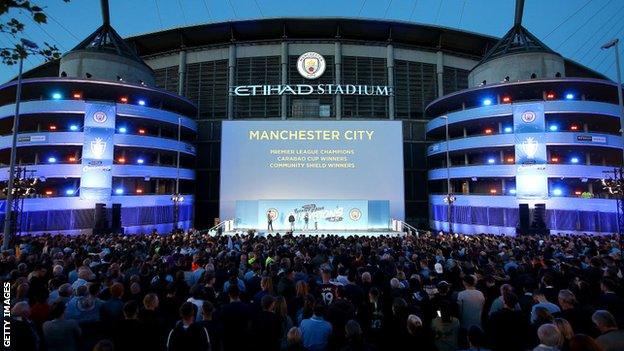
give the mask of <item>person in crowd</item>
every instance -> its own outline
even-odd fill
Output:
[[[28,351],[37,351],[40,347],[40,340],[34,324],[30,319],[30,307],[26,301],[20,301],[13,306],[10,314],[11,316],[9,325],[12,338],[11,339],[12,344],[16,349]]]
[[[180,335],[191,335],[201,345],[220,351],[257,349],[269,339],[282,349],[300,350],[305,348],[333,350],[372,344],[378,349],[402,349],[418,343],[420,349],[454,350],[462,348],[522,351],[548,345],[537,333],[543,325],[554,324],[561,334],[560,350],[603,348],[615,335],[618,342],[624,281],[624,265],[616,236],[563,235],[537,236],[451,235],[423,233],[416,237],[309,235],[258,235],[254,232],[220,237],[192,230],[174,235],[45,235],[17,237],[20,253],[4,252],[0,255],[0,280],[10,283],[13,336],[16,343],[35,332],[33,340],[41,349],[72,349],[91,350],[97,344],[100,348],[165,350],[168,344],[178,348]],[[265,295],[275,299],[271,308],[261,303]],[[506,301],[515,291],[522,295],[518,302]],[[592,318],[593,308],[610,312],[614,323],[602,311]],[[479,324],[485,328],[480,338],[473,335]],[[279,333],[257,332],[272,325]],[[192,312],[186,306],[183,318],[179,310],[189,300]],[[133,338],[118,336],[133,329]],[[203,327],[209,337],[199,337]],[[140,326],[146,330],[146,336],[141,338]],[[350,320],[358,322],[360,332]]]
[[[311,318],[305,319],[301,321],[300,329],[302,336],[303,346],[310,351],[324,351],[328,349],[329,339],[332,333],[332,325],[324,319],[326,308],[324,304],[316,304],[314,307],[314,312]]]
[[[460,326],[460,323],[458,319],[452,316],[451,309],[452,311],[451,304],[447,302],[442,304],[437,312],[437,317],[432,320],[431,327],[434,338],[434,344],[439,351],[454,351],[458,349],[458,338]]]
[[[327,306],[329,305],[338,298],[338,288],[335,283],[331,281],[332,274],[332,270],[327,264],[321,268],[321,282],[318,286],[318,293],[319,301],[323,303]]]
[[[105,339],[99,341],[94,345],[93,350],[94,351],[115,351],[114,345],[112,341]]]
[[[594,329],[591,323],[591,308],[588,306],[580,306],[574,293],[567,289],[558,291],[558,303],[561,308],[560,312],[554,314],[555,317],[559,317],[567,320],[572,325],[573,329],[576,333],[587,334],[594,334]]]
[[[122,311],[125,319],[116,322],[112,327],[112,340],[115,346],[115,351],[132,351],[141,349],[152,336],[147,334],[151,332],[151,330],[146,330],[138,318],[138,304],[133,299],[124,304]]]
[[[464,351],[490,351],[485,347],[486,343],[486,337],[484,331],[480,327],[476,326],[472,326],[468,331],[468,338],[469,348]]]
[[[261,301],[264,296],[269,295],[273,295],[273,285],[272,278],[269,276],[264,276],[261,278],[260,285],[261,290],[257,292],[253,297],[251,301],[253,304],[259,306]]]
[[[75,320],[65,320],[65,304],[61,302],[56,302],[51,306],[50,315],[51,320],[44,322],[43,327],[43,334],[45,341],[46,347],[48,351],[71,351],[78,350],[79,342],[80,342],[81,330],[78,324]]]
[[[624,350],[624,330],[619,329],[614,316],[608,310],[597,310],[592,316],[592,321],[600,332],[600,336],[596,337],[596,342],[602,347],[603,351],[609,351]]]
[[[145,339],[144,348],[151,350],[160,350],[164,349],[164,340],[167,329],[165,325],[165,320],[158,310],[159,304],[159,299],[157,294],[153,293],[149,293],[144,296],[143,301],[143,308],[139,310],[138,318],[147,332],[147,336]]]
[[[276,299],[270,295],[266,295],[262,298],[261,305],[262,311],[256,315],[256,316],[253,320],[251,328],[252,332],[252,337],[254,341],[254,346],[260,349],[270,351],[280,350],[282,333],[282,326],[280,317],[275,313]]]
[[[537,333],[540,344],[532,350],[534,351],[558,351],[563,342],[562,341],[563,337],[556,325],[549,323],[541,325],[538,329]]]
[[[513,292],[513,288],[511,284],[502,284],[499,290],[500,290],[500,295],[494,300],[490,306],[489,312],[488,315],[490,316],[495,312],[500,310],[503,309],[504,304],[503,299],[504,294],[506,293]]]
[[[493,313],[489,320],[488,327],[491,342],[491,346],[494,351],[511,351],[515,350],[522,351],[526,346],[528,323],[520,311],[516,310],[516,306],[518,302],[517,296],[514,293],[508,292],[503,297],[503,309]]]
[[[596,342],[594,338],[585,334],[577,334],[570,340],[570,351],[604,351],[600,345]]]
[[[100,320],[100,315],[98,299],[89,293],[88,285],[85,284],[78,287],[75,291],[75,296],[70,299],[67,303],[66,318],[75,320],[80,323],[96,322]]]
[[[535,303],[532,307],[531,312],[530,322],[535,324],[538,320],[537,311],[540,307],[546,310],[552,315],[560,312],[560,308],[555,304],[547,300],[546,295],[543,291],[537,290],[533,294],[533,296]]]
[[[179,311],[181,319],[177,322],[174,328],[169,333],[167,338],[166,347],[168,351],[210,351],[210,341],[208,331],[202,326],[195,322],[196,314],[196,308],[194,304],[189,302],[184,302]]]
[[[103,322],[112,323],[116,322],[123,319],[123,309],[124,303],[122,297],[124,294],[124,288],[123,284],[119,283],[113,283],[110,288],[110,298],[101,305],[100,310],[100,317]]]
[[[288,313],[288,307],[286,299],[282,296],[277,296],[275,299],[275,305],[274,310],[280,320],[282,334],[280,344],[282,349],[286,348],[287,344],[287,334],[290,329],[294,326],[292,319]]]
[[[569,351],[570,345],[569,346],[570,341],[574,335],[574,332],[572,327],[568,321],[562,318],[554,318],[552,322],[557,328],[560,332],[562,337],[560,348],[563,351]]]
[[[204,301],[201,311],[202,319],[199,323],[202,326],[208,331],[211,347],[211,351],[221,351],[223,347],[222,342],[222,337],[223,329],[220,321],[214,319],[215,308],[213,304],[209,301]]]
[[[606,277],[601,280],[600,286],[601,288],[601,293],[598,299],[597,306],[598,308],[606,310],[616,317],[616,322],[620,325],[624,325],[624,299],[616,293],[618,287],[616,281],[612,278]]]
[[[250,337],[250,327],[252,315],[252,308],[246,303],[241,300],[239,290],[237,285],[231,285],[228,291],[228,295],[229,303],[222,305],[218,314],[223,326],[223,346],[225,351],[243,350],[253,343]]]
[[[402,345],[420,345],[425,350],[433,350],[435,347],[433,343],[433,340],[429,332],[425,328],[423,324],[422,319],[416,315],[410,314],[407,318],[406,328],[407,332],[405,336],[401,342]]]
[[[190,292],[191,297],[188,298],[187,301],[193,303],[195,306],[197,311],[201,311],[204,302],[202,293],[201,288],[199,285],[193,285],[195,286],[191,287]],[[197,313],[197,321],[201,321],[201,313]]]
[[[301,330],[297,327],[293,327],[288,331],[287,336],[287,346],[285,350],[288,351],[307,351],[308,349],[303,346]]]
[[[485,298],[482,292],[476,289],[476,278],[472,275],[466,275],[463,280],[463,282],[465,289],[457,294],[457,302],[459,310],[460,321],[461,327],[467,330],[472,326],[481,326],[482,313],[485,301]]]
[[[345,330],[347,345],[342,348],[341,351],[370,351],[374,350],[374,347],[366,342],[361,328],[358,322],[354,320],[349,320],[345,326]]]

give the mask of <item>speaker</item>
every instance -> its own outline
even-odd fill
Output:
[[[105,234],[108,230],[108,222],[106,210],[106,205],[103,203],[96,203],[95,207],[94,218],[94,222],[93,233],[98,235],[101,234]]]
[[[519,228],[524,231],[525,230],[529,228],[530,228],[530,222],[529,205],[527,204],[519,204]]]
[[[542,203],[538,204],[535,204],[534,210],[533,213],[533,222],[532,226],[535,228],[539,228],[541,229],[546,228],[545,220],[546,210],[546,205]]]
[[[122,227],[121,222],[121,204],[117,203],[112,204],[112,215],[111,226],[111,230],[113,233],[120,234],[121,232]]]

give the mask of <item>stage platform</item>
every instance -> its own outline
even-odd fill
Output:
[[[347,237],[350,236],[369,237],[384,236],[404,236],[408,234],[406,232],[387,230],[363,230],[359,231],[355,230],[308,230],[304,231],[300,230],[295,230],[293,233],[294,236],[304,235],[317,236],[327,235]],[[277,231],[269,232],[265,230],[252,229],[256,232],[256,235],[265,236],[271,234],[275,235],[277,234],[284,235],[287,231]],[[241,228],[234,230],[222,232],[222,235],[229,235],[242,234],[247,232],[251,229],[246,228],[246,229]]]

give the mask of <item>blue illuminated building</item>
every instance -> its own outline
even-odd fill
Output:
[[[135,233],[168,232],[174,227],[172,195],[175,191],[177,181],[184,200],[180,205],[177,226],[188,229],[192,222],[195,152],[194,142],[197,130],[195,105],[185,98],[154,87],[153,71],[133,52],[108,23],[104,23],[98,30],[60,59],[58,76],[23,79],[17,154],[17,165],[26,169],[39,179],[34,194],[24,199],[19,224],[19,233],[84,233],[94,231],[99,214],[105,217],[105,231]],[[0,132],[0,181],[7,182],[11,143],[11,127],[15,106],[16,81],[0,85]],[[114,228],[112,206],[121,205],[120,228]],[[104,213],[97,214],[96,204],[105,204]],[[180,153],[179,173],[177,158]],[[6,204],[2,201],[2,213]]]
[[[426,113],[431,120],[426,127],[427,140],[435,141],[428,147],[430,216],[430,226],[436,230],[449,230],[449,221],[454,232],[508,234],[539,232],[564,233],[611,233],[617,231],[616,202],[600,182],[616,167],[621,167],[623,149],[616,84],[607,80],[579,76],[578,71],[568,70],[563,58],[542,43],[517,22],[512,29],[491,49],[469,75],[469,88],[439,98],[427,106]],[[523,223],[523,205],[528,207]],[[446,139],[447,122],[449,133],[448,145]],[[447,145],[450,162],[447,169]]]

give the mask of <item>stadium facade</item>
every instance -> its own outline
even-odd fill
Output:
[[[427,107],[427,115],[435,118],[427,124],[427,140],[438,140],[428,148],[431,215],[431,224],[435,229],[472,233],[514,234],[519,233],[610,233],[619,231],[617,204],[601,180],[617,176],[612,170],[621,167],[623,147],[620,125],[622,111],[618,103],[617,85],[607,80],[579,76],[574,72],[569,72],[564,59],[541,42],[517,22],[482,59],[469,75],[470,88],[438,98]]]
[[[79,233],[95,231],[135,233],[166,232],[175,227],[190,228],[192,219],[195,148],[193,144],[197,134],[196,107],[192,102],[175,94],[149,86],[154,81],[152,72],[106,21],[101,27],[72,50],[64,55],[58,63],[56,77],[29,78],[22,81],[17,148],[17,179],[23,180],[17,188],[23,196],[13,203],[22,209],[15,212],[15,231],[25,233]],[[1,180],[7,182],[12,138],[11,133],[15,112],[16,80],[0,86],[0,127],[2,134],[0,148]],[[180,201],[172,204],[172,194]],[[7,201],[2,201],[4,211]]]
[[[540,58],[534,61],[551,65],[534,75],[512,77],[508,83],[495,84],[511,74],[500,75],[501,66],[481,62],[500,43],[498,38],[446,28],[402,22],[339,18],[277,18],[207,24],[173,29],[128,38],[124,40],[153,72],[155,87],[132,87],[116,82],[113,88],[147,92],[174,100],[187,107],[176,111],[130,104],[116,105],[122,110],[131,108],[147,122],[162,121],[167,128],[175,128],[176,115],[192,119],[187,125],[189,138],[195,138],[196,155],[185,153],[196,165],[184,167],[189,180],[194,180],[195,225],[200,228],[211,227],[218,216],[220,163],[221,123],[225,120],[401,120],[403,127],[403,142],[406,222],[423,227],[445,228],[442,200],[446,191],[441,180],[445,172],[440,160],[445,119],[450,125],[452,158],[468,159],[468,167],[452,167],[453,188],[461,187],[465,178],[477,178],[465,196],[458,191],[454,211],[460,211],[461,206],[488,208],[493,199],[510,213],[505,224],[472,222],[456,229],[508,232],[515,228],[518,216],[517,197],[507,195],[515,175],[514,165],[505,165],[505,157],[513,147],[513,135],[504,132],[517,101],[536,100],[545,110],[547,123],[556,115],[562,129],[578,123],[577,132],[544,134],[561,139],[548,139],[550,155],[561,154],[561,160],[577,152],[583,166],[549,165],[549,178],[577,175],[573,179],[598,179],[601,171],[622,161],[614,154],[621,145],[617,135],[616,110],[612,96],[616,89],[604,76],[551,52],[554,62]],[[298,72],[297,61],[306,52],[322,56],[326,67],[324,73],[314,80],[312,90],[296,91],[311,82]],[[63,76],[63,63],[51,62],[27,72],[26,77]],[[608,216],[614,216],[615,201],[595,198],[573,206],[591,211],[599,203]],[[120,148],[152,149],[158,142],[147,136],[133,136],[132,143],[119,140]],[[162,168],[164,178],[172,180],[171,168],[142,165],[127,166],[115,165],[120,169],[130,167],[138,173],[123,173],[136,177]],[[496,165],[483,165],[471,160],[471,152],[495,151]],[[542,91],[555,91],[559,97],[570,89],[576,94],[574,101],[545,101]],[[43,81],[57,81],[61,84],[97,84],[91,78],[83,78],[73,83],[69,78]],[[489,106],[471,106],[465,102],[480,101],[490,95],[497,102]],[[10,84],[4,87],[6,116],[11,115]],[[477,136],[485,123],[491,125],[496,135]],[[585,181],[580,189],[597,192],[597,186]],[[511,95],[514,101],[499,104],[497,98]],[[586,156],[582,150],[592,150],[605,158]],[[594,136],[605,143],[581,141]],[[548,200],[566,203],[567,196]],[[39,157],[37,167],[48,167],[43,160]],[[163,153],[177,149],[162,145]],[[170,193],[170,188],[159,189],[158,194]],[[523,62],[528,66],[534,58],[525,57]],[[496,198],[488,190],[497,186]],[[155,117],[163,114],[171,117],[165,120]],[[169,196],[162,195],[162,201],[170,203]],[[178,144],[180,149],[189,150],[186,145]],[[342,86],[346,90],[338,92],[336,86]],[[50,103],[38,102],[47,109]],[[475,87],[484,80],[488,81],[481,87]],[[6,123],[5,134],[11,130]],[[599,101],[589,97],[600,96]]]

